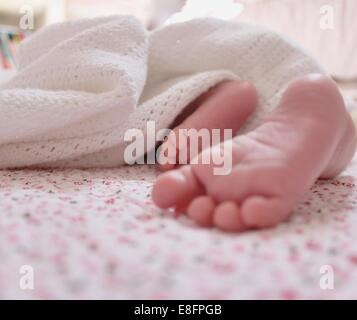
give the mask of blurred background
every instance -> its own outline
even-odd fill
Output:
[[[304,47],[324,65],[334,78],[342,84],[344,89],[348,90],[350,86],[354,87],[357,79],[357,0],[0,0],[0,25],[2,56],[2,68],[13,68],[17,62],[11,57],[14,53],[19,42],[31,33],[47,24],[86,17],[115,14],[131,14],[137,16],[148,29],[154,29],[162,25],[204,16],[213,16],[228,20],[245,21],[265,26],[276,30],[288,35]]]

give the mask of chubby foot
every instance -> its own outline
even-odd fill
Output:
[[[187,164],[198,155],[201,150],[214,145],[226,139],[225,132],[230,131],[230,138],[238,131],[248,118],[255,110],[258,98],[257,93],[253,85],[245,81],[238,80],[234,81],[226,81],[217,85],[202,95],[187,107],[175,120],[173,126],[174,128],[160,148],[161,150],[160,157],[162,170],[170,170],[176,167],[180,164]],[[189,130],[194,129],[194,134],[200,137],[200,143],[195,145],[190,138]],[[213,134],[214,131],[218,131],[218,135]]]
[[[347,165],[354,153],[356,144],[355,128],[345,108],[343,100],[334,82],[326,76],[313,74],[295,81],[287,88],[277,108],[267,116],[262,125],[255,130],[202,151],[199,157],[211,157],[225,149],[230,149],[231,153],[223,153],[232,165],[230,173],[225,175],[216,175],[214,169],[214,162],[207,164],[190,164],[162,174],[153,187],[152,196],[154,202],[161,208],[174,208],[185,213],[200,225],[208,227],[214,226],[225,231],[241,231],[252,228],[261,228],[274,226],[287,218],[294,207],[318,177],[327,178],[335,176]]]

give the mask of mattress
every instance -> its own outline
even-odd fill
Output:
[[[154,166],[121,167],[117,169],[67,170],[0,170],[0,299],[238,299],[330,299],[357,298],[357,155],[349,168],[336,179],[316,182],[303,200],[298,204],[289,220],[273,229],[247,232],[242,234],[228,234],[212,229],[203,229],[196,226],[183,215],[178,216],[169,211],[161,211],[152,204],[150,197],[151,186],[158,173]],[[356,85],[343,85],[344,94],[353,100],[357,97]],[[11,72],[0,72],[0,82],[11,76]],[[24,286],[28,276],[32,276],[33,286]]]
[[[39,171],[31,170],[14,170],[0,171],[0,299],[88,299],[92,298],[105,299],[297,299],[328,299],[357,298],[357,156],[348,169],[336,179],[317,182],[296,207],[290,219],[276,228],[239,234],[228,234],[212,229],[203,229],[196,226],[184,216],[158,210],[150,201],[150,190],[157,173],[154,167],[138,166],[115,169],[76,170],[72,169]],[[30,267],[33,286],[23,286],[23,279]]]

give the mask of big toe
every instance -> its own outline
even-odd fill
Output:
[[[203,194],[203,188],[193,173],[190,166],[185,166],[179,169],[167,172],[159,176],[153,187],[152,194],[152,198],[154,202],[158,207],[163,208],[173,208],[184,207],[188,205],[192,200],[194,198],[202,194]]]

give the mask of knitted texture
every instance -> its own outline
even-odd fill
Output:
[[[258,109],[239,133],[244,133],[259,125],[262,116],[273,109],[277,104],[283,91],[292,80],[309,73],[318,72],[323,73],[322,68],[298,46],[272,31],[241,23],[223,21],[211,18],[202,18],[167,26],[149,33],[133,16],[114,16],[102,18],[89,19],[52,25],[41,30],[23,42],[18,53],[19,72],[0,88],[0,168],[8,168],[28,166],[53,167],[114,167],[125,163],[123,155],[125,150],[124,133],[131,128],[139,128],[145,134],[146,122],[155,120],[156,130],[168,128],[178,114],[191,102],[210,88],[223,81],[238,78],[252,82],[256,87],[259,94]],[[148,148],[154,148],[154,142]]]

